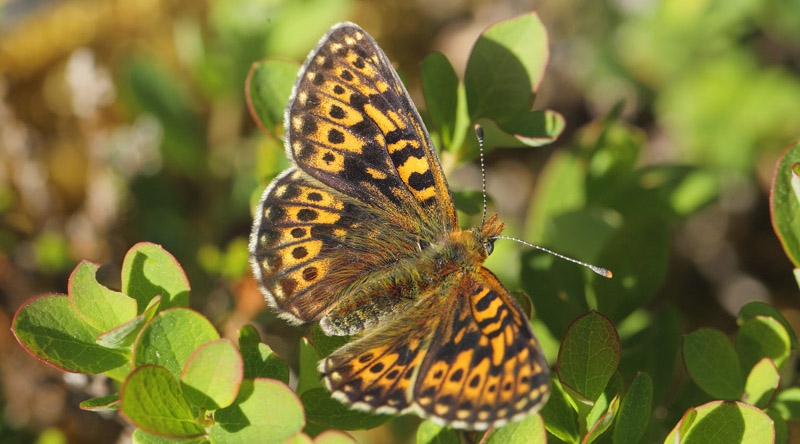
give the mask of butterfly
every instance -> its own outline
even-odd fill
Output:
[[[482,266],[504,226],[495,214],[485,219],[479,228],[460,230],[455,206],[432,141],[414,104],[390,62],[375,40],[356,24],[344,22],[334,25],[313,49],[300,70],[285,111],[286,152],[293,165],[273,180],[264,192],[257,209],[250,241],[251,265],[267,302],[280,316],[294,324],[317,322],[327,335],[358,335],[319,363],[319,369],[332,396],[355,409],[390,414],[413,412],[438,424],[466,430],[483,430],[516,421],[538,411],[549,397],[549,368],[524,313],[493,273]]]

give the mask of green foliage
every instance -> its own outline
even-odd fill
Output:
[[[746,1],[738,12],[714,18],[714,26],[701,27],[697,16],[678,27],[667,9],[624,29],[624,45],[658,65],[671,64],[661,72],[645,65],[630,66],[643,84],[668,84],[669,92],[659,99],[657,111],[686,138],[696,164],[643,165],[644,132],[619,121],[619,109],[579,130],[570,145],[553,153],[540,176],[525,224],[519,227],[525,238],[612,269],[615,277],[608,281],[539,251],[522,254],[518,282],[525,293],[515,295],[525,310],[538,318],[545,355],[557,358],[548,402],[540,413],[495,430],[468,435],[424,421],[415,434],[420,444],[492,443],[595,443],[631,444],[639,442],[722,443],[788,442],[787,421],[800,421],[800,391],[790,378],[799,345],[794,330],[776,308],[758,301],[742,306],[732,338],[717,330],[703,327],[681,337],[682,320],[672,304],[649,305],[666,282],[671,250],[671,230],[715,200],[721,192],[723,174],[703,163],[745,171],[756,155],[754,141],[770,131],[766,119],[797,115],[787,104],[798,95],[795,79],[753,72],[752,61],[740,54],[706,63],[694,73],[680,72],[692,61],[682,46],[698,35],[719,37],[729,26],[745,19]],[[289,387],[291,367],[264,342],[253,325],[239,329],[238,344],[222,338],[207,317],[188,308],[190,287],[186,273],[171,254],[157,244],[141,243],[131,247],[122,264],[121,292],[110,290],[97,281],[98,264],[82,261],[70,276],[67,295],[47,294],[27,301],[15,315],[11,329],[21,345],[37,359],[65,371],[106,375],[122,383],[120,392],[80,403],[88,411],[117,410],[136,427],[133,438],[136,443],[182,443],[277,442],[334,444],[355,442],[340,430],[371,429],[389,421],[392,417],[351,410],[331,397],[321,383],[317,363],[350,338],[325,336],[317,325],[298,343],[297,386]],[[422,64],[422,84],[432,136],[443,153],[445,168],[474,159],[477,153],[469,124],[480,121],[490,146],[537,147],[558,139],[565,127],[565,119],[555,111],[531,109],[549,59],[547,34],[537,14],[527,14],[489,27],[479,38],[468,58],[464,80],[460,80],[447,57],[432,53]],[[135,58],[123,71],[124,93],[136,109],[152,113],[167,126],[163,150],[166,167],[185,175],[204,175],[207,166],[197,157],[204,148],[199,117],[181,80],[154,62]],[[297,64],[269,60],[252,64],[245,93],[253,119],[271,138],[261,144],[270,168],[254,167],[261,179],[283,165],[280,143],[283,113],[297,70]],[[280,20],[263,30],[260,23],[228,23],[236,3],[213,2],[209,12],[221,42],[259,42],[255,46],[240,45],[230,77],[209,69],[200,83],[206,87],[244,79],[247,62],[279,47],[295,58],[301,50],[274,43],[287,32]],[[788,148],[776,166],[771,202],[773,226],[791,261],[800,268],[800,143]],[[745,106],[766,108],[765,101],[774,100],[779,104],[757,122],[722,111],[733,107],[724,93],[734,87],[745,92]],[[242,272],[242,257],[205,249],[199,254],[207,269],[230,277]],[[312,21],[321,31],[346,2],[312,1]],[[480,192],[452,190],[457,207],[466,216],[479,214],[483,206]],[[148,213],[161,235],[182,237],[181,225]],[[53,257],[37,256],[42,267],[56,271],[64,267],[64,247],[53,248]],[[680,37],[660,52],[647,46],[656,32]],[[294,18],[300,9],[261,2],[259,9]],[[743,140],[735,140],[731,126],[751,128]],[[155,206],[169,206],[177,197],[166,191]],[[685,105],[699,95],[706,98],[700,108]],[[676,366],[682,363],[690,380],[676,376]],[[139,186],[152,190],[170,189],[155,182]],[[292,42],[305,52],[313,40]],[[240,238],[230,248],[244,246]]]

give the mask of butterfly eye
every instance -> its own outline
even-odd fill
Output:
[[[426,249],[430,246],[430,243],[422,239],[418,239],[417,244],[418,248],[420,251],[424,251]]]
[[[484,243],[484,247],[487,253],[487,256],[492,254],[494,246],[494,242],[495,241],[491,240]]]

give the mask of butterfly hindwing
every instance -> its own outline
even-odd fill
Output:
[[[375,331],[351,342],[333,353],[320,363],[320,370],[323,374],[325,383],[335,398],[358,409],[391,414],[403,412],[411,408],[412,403],[409,395],[418,369],[424,357],[437,321],[433,313],[435,301],[430,298],[422,298],[420,304],[384,324]]]
[[[472,272],[453,276],[440,287],[449,292],[421,298],[417,305],[369,334],[336,351],[321,364],[325,382],[338,399],[363,410],[390,413],[413,411],[438,423],[465,429],[481,430],[514,421],[541,408],[549,394],[547,365],[527,320],[515,302],[490,271],[484,268]]]
[[[413,103],[382,50],[365,31],[352,23],[341,23],[330,30],[310,54],[300,73],[286,111],[287,148],[298,166],[312,176],[336,190],[372,206],[394,207],[399,210],[397,217],[409,217],[436,228],[457,227],[455,208],[433,146]]]
[[[423,414],[438,422],[459,428],[478,429],[500,426],[510,421],[515,421],[541,408],[549,395],[548,380],[548,367],[528,322],[516,302],[490,271],[482,267],[460,277],[460,281],[451,288],[454,293],[450,315],[438,325],[414,386],[413,399]]]
[[[407,306],[412,298],[403,293],[404,284],[413,278],[408,274],[393,271],[400,258],[407,263],[418,249],[416,235],[405,230],[398,230],[395,222],[311,177],[301,170],[290,168],[275,179],[265,191],[257,210],[250,247],[254,272],[270,305],[289,321],[296,323],[319,321],[326,334],[343,335],[354,334]]]

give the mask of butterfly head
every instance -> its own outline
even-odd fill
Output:
[[[487,218],[479,228],[473,230],[480,243],[485,251],[485,257],[488,257],[492,253],[496,237],[501,233],[504,228],[504,222],[499,220],[495,213]]]

